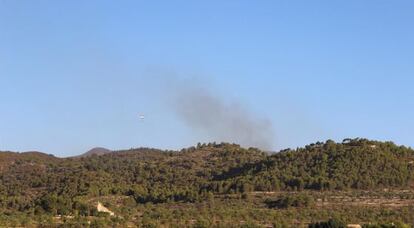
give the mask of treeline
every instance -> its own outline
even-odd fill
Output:
[[[114,152],[106,155],[64,159],[38,153],[21,154],[15,153],[0,153],[0,195],[0,211],[20,211],[41,214],[93,215],[97,213],[86,199],[103,196],[127,196],[133,198],[136,204],[178,202],[200,202],[213,199],[216,194],[241,194],[254,191],[275,191],[280,190],[299,191],[304,189],[319,190],[368,189],[404,187],[413,182],[413,169],[414,153],[412,149],[387,142],[370,141],[365,139],[348,139],[341,143],[336,143],[330,140],[326,142],[313,144],[294,150],[285,150],[275,154],[269,155],[255,148],[246,149],[234,144],[222,143],[199,144],[195,147],[184,149],[180,151],[163,151],[145,148]],[[277,206],[297,202],[288,197],[284,202],[276,202]]]
[[[225,182],[231,186],[230,191],[240,191],[247,189],[256,191],[301,190],[305,189],[316,190],[331,190],[364,189],[369,190],[381,188],[392,188],[405,187],[412,183],[414,175],[414,153],[412,149],[402,146],[397,146],[391,142],[379,142],[362,139],[347,139],[340,143],[329,140],[324,143],[318,143],[294,150],[289,149],[265,158],[265,159],[254,164],[246,164],[244,168],[237,168],[238,172],[230,171],[217,179],[218,183],[212,184],[210,189],[217,189],[216,185]]]

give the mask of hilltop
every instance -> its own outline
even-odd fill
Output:
[[[385,189],[412,189],[414,177],[414,150],[404,146],[398,146],[391,142],[381,142],[364,139],[347,139],[340,143],[329,140],[325,142],[319,142],[294,150],[287,149],[274,154],[268,154],[255,148],[243,148],[236,144],[222,143],[201,144],[178,151],[167,151],[149,148],[140,148],[113,152],[103,149],[94,149],[80,157],[60,158],[40,153],[24,153],[0,152],[0,212],[15,213],[33,213],[37,215],[96,215],[92,202],[97,198],[118,197],[133,200],[127,204],[142,205],[149,203],[157,205],[176,203],[198,204],[222,196],[238,194],[251,194],[259,192],[296,192],[305,190],[318,192],[323,191],[381,191]]]
[[[104,155],[113,152],[110,150],[105,148],[99,147],[95,147],[81,155],[78,156],[81,157],[86,157],[95,155],[98,156]]]

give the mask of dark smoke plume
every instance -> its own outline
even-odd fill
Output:
[[[272,124],[269,120],[258,117],[251,113],[248,109],[237,102],[226,102],[217,95],[214,94],[204,86],[199,85],[193,81],[185,80],[178,80],[180,83],[173,82],[168,85],[174,87],[172,97],[170,97],[173,109],[180,119],[192,129],[207,135],[211,139],[219,142],[223,141],[226,142],[237,143],[246,147],[256,147],[265,150],[272,150],[274,135]]]

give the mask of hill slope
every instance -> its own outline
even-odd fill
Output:
[[[331,141],[313,144],[294,150],[286,150],[270,156],[257,149],[246,149],[234,144],[205,144],[177,151],[163,151],[155,149],[143,148],[107,153],[100,156],[91,156],[63,159],[39,153],[22,154],[9,152],[0,152],[0,210],[15,211],[25,211],[37,208],[37,213],[68,214],[87,208],[88,199],[95,197],[110,196],[130,197],[138,204],[149,202],[155,203],[176,202],[201,202],[215,194],[241,193],[255,191],[295,190],[308,189],[316,190],[335,189],[366,189],[373,190],[383,188],[408,188],[413,180],[414,169],[413,165],[414,153],[412,149],[396,145],[390,142],[379,142],[362,139],[355,139],[337,143]]]
[[[414,168],[413,164],[414,158],[414,150],[403,146],[397,146],[393,143],[389,142],[384,142],[371,141],[364,139],[355,139],[353,140],[346,140],[342,143],[337,143],[330,141],[308,145],[304,148],[300,148],[296,150],[286,150],[268,157],[260,162],[253,164],[249,164],[236,172],[232,171],[221,176],[218,180],[225,180],[230,181],[239,185],[243,184],[252,185],[255,190],[262,191],[289,190],[311,189],[318,190],[370,189],[394,187],[406,187],[413,182],[413,178]]]

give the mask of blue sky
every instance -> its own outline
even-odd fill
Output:
[[[0,6],[0,149],[17,151],[38,150],[62,156],[79,154],[95,146],[101,146],[116,149],[145,146],[169,149],[175,149],[218,139],[201,132],[195,132],[174,114],[163,99],[171,93],[165,78],[182,78],[202,84],[213,94],[228,103],[235,102],[242,104],[254,117],[270,119],[275,132],[273,146],[275,150],[300,146],[319,140],[359,137],[392,141],[414,147],[413,131],[414,127],[414,28],[414,1],[357,0],[353,1],[70,1],[24,1],[2,0]],[[139,121],[137,113],[145,113],[145,121]]]

